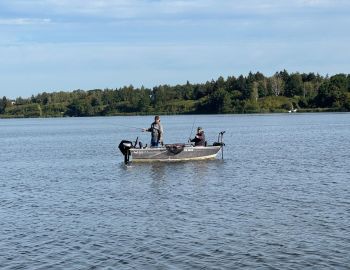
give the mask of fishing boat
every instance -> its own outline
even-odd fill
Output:
[[[215,159],[219,151],[221,150],[223,159],[223,148],[225,144],[223,142],[223,135],[226,131],[221,131],[218,136],[218,141],[213,143],[212,145],[200,146],[195,146],[191,144],[176,143],[172,144],[166,144],[160,147],[143,147],[142,143],[138,142],[138,139],[134,142],[126,140],[121,141],[118,147],[121,152],[124,156],[124,163],[127,164],[130,162],[130,157],[133,162],[164,162],[181,161],[202,160]]]

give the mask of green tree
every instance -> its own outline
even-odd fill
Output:
[[[149,106],[150,108],[151,101],[150,96],[150,92],[145,90],[140,90],[140,97],[137,106],[137,111],[142,112],[147,112],[150,110]]]
[[[289,82],[290,77],[289,73],[285,70],[284,70],[280,72],[279,73],[280,77],[281,77],[285,84],[287,84],[288,80]]]
[[[298,96],[303,95],[303,83],[301,75],[299,73],[295,73],[290,76],[287,82],[285,90],[285,95],[288,97]]]
[[[66,115],[70,116],[74,116],[78,117],[83,116],[92,116],[93,114],[93,109],[90,102],[87,100],[75,99],[67,106],[67,110]]]
[[[7,106],[7,102],[8,102],[6,97],[4,95],[2,99],[0,99],[0,114],[3,114],[4,113]]]
[[[184,87],[182,95],[178,95],[176,96],[181,96],[184,98],[182,99],[188,100],[192,99],[194,95],[194,89],[192,84],[188,81],[187,80],[185,87]]]
[[[328,107],[341,108],[343,107],[345,102],[346,102],[346,92],[342,90],[338,87],[337,83],[333,83],[329,80],[323,83],[320,87],[319,92],[315,99],[316,105],[320,107]]]
[[[208,103],[209,109],[211,112],[220,113],[227,113],[231,111],[231,100],[229,95],[227,91],[226,91],[222,88],[220,88],[217,90],[211,95],[209,97]]]
[[[265,77],[262,73],[258,72],[254,74],[254,80],[257,81],[264,81],[265,79]]]
[[[338,74],[331,77],[330,78],[330,83],[332,86],[333,87],[338,90],[344,92],[348,91],[348,83],[347,76],[344,74]]]
[[[258,82],[252,82],[250,85],[250,92],[251,94],[250,99],[255,100],[253,101],[257,101],[259,97],[258,86]]]
[[[225,80],[221,75],[216,81],[214,84],[214,91],[215,91],[221,88],[224,89],[225,89]]]
[[[237,80],[237,90],[239,90],[242,94],[242,99],[246,99],[250,98],[250,92],[248,86],[247,80],[242,76],[244,75],[240,75]]]
[[[197,100],[206,96],[207,95],[206,90],[204,87],[198,85],[197,84],[194,88],[193,98],[196,100]]]
[[[237,81],[235,77],[233,76],[229,76],[226,81],[226,88],[225,88],[227,92],[231,93],[239,88],[237,86]]]

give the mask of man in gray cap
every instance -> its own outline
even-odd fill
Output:
[[[158,147],[160,143],[162,146],[163,144],[163,128],[160,122],[160,117],[158,114],[156,117],[155,115],[154,121],[151,125],[151,127],[147,129],[148,128],[144,128],[142,129],[143,133],[144,131],[151,132],[151,147]]]
[[[198,127],[197,129],[197,133],[194,139],[193,139],[190,141],[195,143],[195,146],[205,146],[206,142],[205,141],[205,135],[203,130],[202,127]]]

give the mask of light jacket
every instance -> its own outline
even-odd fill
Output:
[[[161,124],[159,123],[154,122],[150,125],[152,126],[146,131],[151,132],[151,141],[154,142],[163,142],[163,128]]]

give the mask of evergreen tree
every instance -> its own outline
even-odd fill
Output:
[[[287,82],[285,91],[285,95],[289,97],[298,96],[299,96],[303,94],[303,84],[302,77],[299,73],[295,73],[290,76]]]
[[[7,99],[4,95],[2,99],[0,99],[0,114],[3,114],[4,113],[7,106]]]

